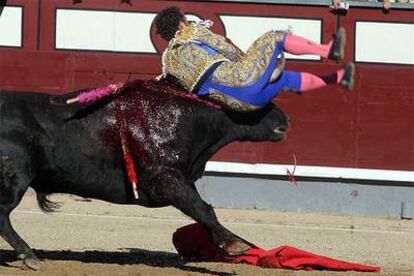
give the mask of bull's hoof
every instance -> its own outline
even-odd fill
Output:
[[[236,256],[241,255],[248,250],[252,248],[251,245],[247,244],[242,241],[231,241],[233,242],[228,242],[224,244],[221,248],[229,255],[232,256]]]
[[[24,265],[25,265],[30,269],[36,271],[38,271],[40,268],[40,263],[38,259],[36,258],[24,258],[23,261]]]

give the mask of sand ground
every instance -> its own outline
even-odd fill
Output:
[[[171,241],[172,234],[177,228],[193,222],[174,208],[148,209],[135,206],[121,206],[99,201],[92,201],[70,196],[53,196],[53,200],[63,202],[63,206],[57,213],[45,214],[38,209],[33,195],[27,195],[12,215],[12,223],[19,234],[34,248],[41,261],[41,270],[37,272],[25,270],[21,262],[16,260],[15,254],[4,240],[0,239],[0,275],[200,275],[204,274],[219,275],[360,275],[364,273],[348,272],[310,272],[266,269],[245,265],[234,265],[218,263],[184,263],[176,253]],[[381,275],[414,275],[414,221],[325,215],[310,213],[276,212],[257,210],[240,210],[216,209],[219,220],[228,228],[244,238],[264,248],[274,248],[280,245],[289,245],[320,254],[349,261],[382,266]]]

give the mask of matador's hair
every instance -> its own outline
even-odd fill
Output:
[[[168,7],[159,12],[155,19],[155,24],[157,33],[161,35],[161,37],[168,41],[172,39],[178,29],[180,21],[184,18],[184,14],[180,12],[178,7]]]

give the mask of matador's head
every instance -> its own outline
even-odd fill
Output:
[[[155,19],[155,24],[157,33],[161,35],[161,37],[168,41],[172,39],[179,28],[182,24],[186,24],[186,19],[184,15],[180,11],[178,7],[169,7],[164,9],[159,12]]]

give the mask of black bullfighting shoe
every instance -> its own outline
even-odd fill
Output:
[[[344,55],[344,51],[346,42],[346,33],[344,28],[340,27],[334,35],[333,34],[334,39],[330,50],[327,58],[338,61],[343,59]]]
[[[345,69],[344,75],[339,84],[340,84],[341,87],[348,90],[352,90],[354,86],[354,85],[355,65],[351,62],[346,64],[345,64],[343,68]]]

